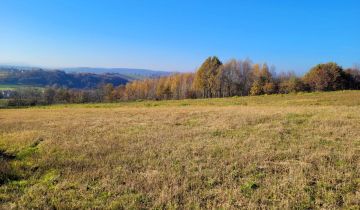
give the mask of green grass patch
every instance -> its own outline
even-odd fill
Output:
[[[26,85],[3,85],[5,84],[1,85],[0,83],[0,90],[14,90],[20,88],[32,88],[43,89],[43,87],[39,87]]]
[[[258,183],[251,181],[249,181],[245,183],[240,186],[241,191],[244,195],[248,196],[252,196],[251,195],[255,190],[259,188],[259,184],[256,184]]]

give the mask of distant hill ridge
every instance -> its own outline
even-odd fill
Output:
[[[168,75],[171,73],[169,72],[154,71],[142,69],[133,69],[117,68],[110,69],[102,68],[69,68],[57,70],[44,69],[40,68],[32,67],[2,66],[0,66],[0,85],[22,85],[42,87],[51,86],[65,87],[69,88],[86,89],[96,88],[103,84],[110,83],[116,86],[126,83],[133,80],[147,78],[151,78]]]
[[[166,71],[152,70],[145,69],[125,68],[103,68],[83,67],[77,67],[75,68],[66,68],[60,69],[67,72],[86,73],[98,73],[96,74],[103,73],[115,73],[128,76],[133,79],[156,78],[157,77],[163,76],[167,76],[173,73],[173,72]]]

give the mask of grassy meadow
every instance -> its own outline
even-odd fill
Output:
[[[22,87],[21,85],[0,85],[0,90],[13,90],[17,88]],[[0,76],[1,78],[1,73]]]
[[[144,101],[104,104],[60,105],[18,109],[0,109],[0,209],[87,209],[207,209],[211,208],[236,209],[359,209],[360,203],[360,91],[340,91],[324,93],[301,93],[297,94],[172,101]]]
[[[41,87],[34,86],[24,85],[1,85],[0,83],[0,91],[9,90],[24,89],[28,88],[32,88],[42,90],[45,88]]]

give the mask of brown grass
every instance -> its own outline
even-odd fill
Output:
[[[231,209],[242,208],[246,209],[277,208],[284,209],[339,208],[358,209],[360,204],[360,110],[356,96],[360,98],[360,92],[323,93],[319,95],[319,104],[308,105],[313,96],[272,96],[190,101],[154,102],[144,102],[99,106],[95,108],[80,106],[8,110],[0,110],[0,148],[16,158],[1,158],[16,176],[10,176],[0,187],[0,208],[50,208],[67,209],[82,208],[115,209],[167,208],[172,209],[222,208]],[[159,103],[159,106],[148,106],[147,103]],[[340,103],[346,95],[346,106]]]

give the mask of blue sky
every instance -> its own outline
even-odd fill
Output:
[[[278,71],[293,70],[301,74],[317,63],[334,61],[345,67],[350,67],[360,62],[360,1],[354,0],[303,0],[299,1],[291,0],[217,0],[117,0],[0,0],[0,63],[31,65],[50,67],[71,67],[78,66],[101,67],[124,67],[179,71],[194,71],[207,56],[216,55],[225,61],[231,58],[249,58],[255,62],[266,62],[271,65],[275,65]]]

